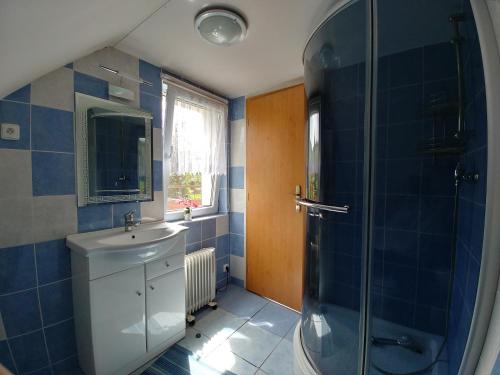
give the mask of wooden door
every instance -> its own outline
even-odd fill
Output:
[[[247,176],[246,239],[247,273],[247,289],[297,310],[301,309],[302,299],[304,232],[304,213],[295,211],[295,185],[305,186],[305,96],[303,84],[289,88],[247,99],[246,115],[247,119],[247,149],[246,160]]]

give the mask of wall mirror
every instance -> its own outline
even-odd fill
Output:
[[[82,94],[75,93],[75,126],[77,157],[78,206],[85,206],[91,204],[132,201],[145,201],[152,200],[152,144],[151,113],[122,104]]]

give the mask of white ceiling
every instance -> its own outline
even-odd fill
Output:
[[[96,50],[115,43],[167,1],[165,0],[0,0],[0,98],[41,76],[65,64],[76,60]]]
[[[119,49],[142,58],[231,98],[238,96],[263,92],[282,86],[289,82],[296,81],[303,76],[302,50],[314,24],[325,12],[335,0],[223,0],[215,3],[210,0],[172,0],[115,46]],[[229,47],[212,46],[200,38],[194,30],[194,17],[201,9],[215,4],[230,7],[242,13],[248,21],[248,35],[246,41]]]

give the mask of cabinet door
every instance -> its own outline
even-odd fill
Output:
[[[144,267],[140,266],[105,277],[90,282],[91,319],[92,323],[92,340],[94,348],[94,358],[97,375],[110,375],[125,365],[146,353],[145,320],[145,292]]]
[[[164,342],[176,334],[185,329],[185,280],[184,267],[150,280],[147,283],[146,300],[148,321],[147,322],[147,334],[148,350],[152,349]]]

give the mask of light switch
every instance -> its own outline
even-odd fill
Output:
[[[6,123],[2,123],[1,126],[1,139],[6,140],[19,140],[20,138],[20,127],[18,124]]]

